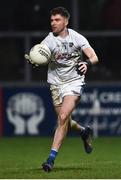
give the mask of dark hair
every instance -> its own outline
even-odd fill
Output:
[[[66,8],[62,7],[57,7],[55,8],[50,11],[50,15],[52,15],[61,14],[59,15],[66,17],[69,21],[70,15],[70,14]]]

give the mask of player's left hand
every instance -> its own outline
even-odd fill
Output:
[[[78,74],[83,75],[85,75],[88,69],[88,64],[85,62],[78,62],[77,66],[77,70]]]

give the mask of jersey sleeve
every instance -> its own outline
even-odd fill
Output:
[[[91,47],[88,41],[85,37],[80,34],[78,34],[77,39],[78,45],[81,49],[85,49],[86,48]]]
[[[53,38],[50,32],[46,37],[41,43],[42,43],[46,44],[51,51],[52,51],[53,47]]]

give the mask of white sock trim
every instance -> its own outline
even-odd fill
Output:
[[[57,150],[52,148],[51,150],[55,150],[53,151],[58,152]]]

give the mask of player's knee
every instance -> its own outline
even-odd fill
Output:
[[[66,113],[62,112],[60,112],[58,116],[59,120],[59,123],[61,126],[65,124],[67,117]]]

